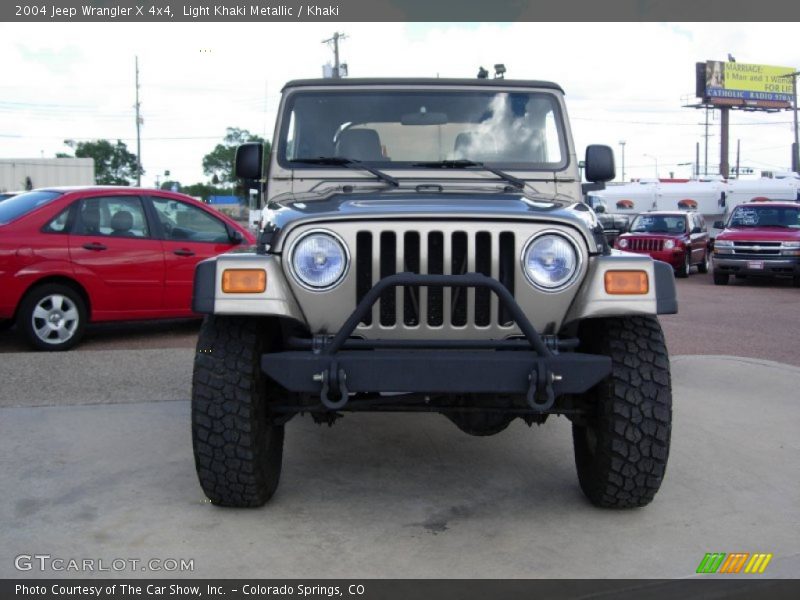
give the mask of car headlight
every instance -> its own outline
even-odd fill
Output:
[[[733,241],[727,240],[716,240],[714,243],[714,247],[717,248],[732,248],[733,246]]]
[[[326,232],[311,232],[298,240],[294,245],[291,255],[291,270],[300,284],[315,290],[324,290],[333,288],[340,283],[346,272],[348,264],[348,258],[345,246],[338,237]]]
[[[625,238],[619,238],[617,241],[617,245],[620,249],[624,249],[628,247],[628,240]]]
[[[675,241],[671,239],[667,239],[664,243],[664,249],[667,250],[673,249],[675,246]]]
[[[577,273],[579,264],[579,255],[575,244],[562,235],[554,234],[544,234],[531,239],[523,252],[522,260],[524,273],[531,284],[545,291],[555,291],[568,285]]]

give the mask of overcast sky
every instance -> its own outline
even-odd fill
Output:
[[[654,177],[656,159],[660,176],[689,176],[692,167],[676,165],[694,160],[696,142],[700,142],[703,165],[703,111],[681,107],[694,101],[694,66],[697,61],[725,60],[729,52],[740,62],[800,68],[800,47],[796,23],[668,24],[513,23],[509,24],[378,23],[332,24],[298,23],[164,23],[72,23],[18,24],[0,23],[0,158],[51,157],[66,150],[63,139],[121,139],[135,152],[134,87],[134,56],[139,57],[141,87],[143,184],[150,185],[167,170],[184,185],[209,179],[202,174],[201,158],[221,140],[228,126],[244,128],[271,139],[281,86],[290,79],[321,76],[323,64],[332,60],[331,48],[320,42],[337,30],[349,36],[341,44],[341,55],[352,77],[397,76],[475,77],[478,67],[505,63],[508,77],[553,80],[564,87],[579,156],[588,143],[612,145],[620,163],[620,140],[625,140],[626,177]],[[736,140],[742,140],[741,165],[759,169],[788,170],[793,133],[791,111],[773,114],[733,112],[731,118],[731,165],[735,164]],[[719,162],[719,121],[714,113],[709,144],[709,172],[717,172]]]

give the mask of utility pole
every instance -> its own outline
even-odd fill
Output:
[[[339,52],[339,41],[347,38],[346,34],[337,32],[335,32],[331,38],[325,40],[321,43],[333,44],[334,58],[333,78],[341,78]]]
[[[141,146],[140,129],[141,123],[139,93],[139,79],[138,56],[135,56],[135,96],[136,100],[135,105],[137,144],[137,187],[141,187]]]
[[[699,179],[700,173],[700,146],[699,142],[696,142],[696,146],[695,167],[695,176],[698,180]]]
[[[793,84],[793,102],[794,124],[794,142],[792,150],[792,154],[791,167],[793,172],[800,172],[800,144],[798,140],[798,105],[797,82],[797,78],[800,74],[800,70],[780,77],[786,78],[791,77]]]
[[[625,149],[626,141],[620,139],[619,144],[621,147],[621,161],[622,165],[621,172],[621,178],[622,182],[625,182]]]
[[[704,136],[705,140],[705,146],[704,169],[704,175],[707,176],[708,174],[708,152],[709,130],[709,110],[706,106],[705,115],[705,132]]]
[[[736,165],[735,171],[736,175],[736,178],[739,179],[740,177],[740,139],[737,139],[737,144]]]

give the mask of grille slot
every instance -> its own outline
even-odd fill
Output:
[[[630,250],[635,251],[642,251],[646,252],[653,251],[659,251],[663,250],[664,240],[655,238],[629,238]]]
[[[420,274],[460,274],[478,272],[497,279],[513,294],[517,258],[514,232],[503,232],[428,231],[395,229],[391,231],[357,231],[354,262],[356,273],[356,302],[360,301],[378,280],[399,272],[408,272]],[[372,311],[361,322],[361,328],[427,327],[436,328],[444,326],[461,327],[513,327],[514,323],[504,307],[500,307],[496,296],[487,288],[450,288],[443,286],[406,286],[384,291]]]

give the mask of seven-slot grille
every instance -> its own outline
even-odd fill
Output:
[[[645,252],[652,251],[661,251],[663,248],[664,240],[657,238],[643,238],[634,237],[628,238],[629,246],[628,250],[635,251],[641,251]]]
[[[514,294],[516,262],[514,233],[509,231],[457,231],[405,229],[399,226],[389,230],[357,231],[354,263],[356,275],[356,302],[360,301],[377,281],[395,273],[408,272],[419,274],[460,274],[478,272],[498,280]],[[486,288],[461,288],[409,286],[386,290],[361,324],[361,328],[425,327],[498,327],[511,329],[514,324],[507,310],[499,305],[496,295]]]

